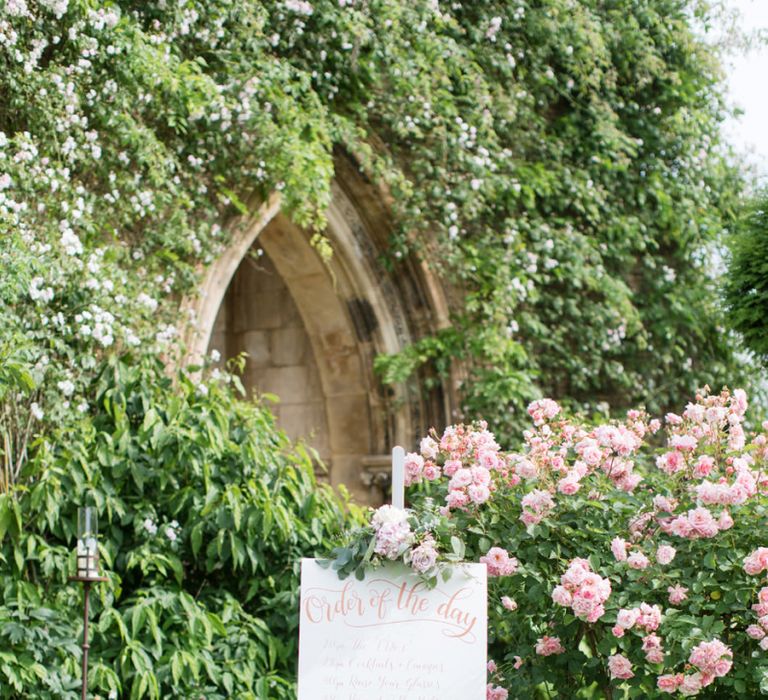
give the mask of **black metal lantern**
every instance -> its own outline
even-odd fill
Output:
[[[89,641],[89,596],[91,584],[109,580],[99,574],[98,533],[98,519],[96,510],[92,507],[83,507],[78,509],[78,523],[76,553],[77,575],[68,580],[82,583],[84,591],[84,619],[82,667],[82,700],[87,700],[87,685]]]

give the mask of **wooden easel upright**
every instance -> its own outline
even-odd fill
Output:
[[[395,446],[392,451],[392,485],[391,489],[392,497],[392,505],[403,510],[405,506],[404,495],[404,473],[405,451],[403,447],[399,446]]]

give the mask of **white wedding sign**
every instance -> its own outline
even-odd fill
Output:
[[[486,694],[487,597],[487,567],[483,564],[456,564],[450,579],[431,590],[404,565],[394,563],[369,572],[362,582],[351,577],[342,581],[334,570],[321,568],[315,560],[306,558],[302,562],[298,700],[484,700]]]

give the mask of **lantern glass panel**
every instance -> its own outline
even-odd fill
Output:
[[[98,566],[98,519],[96,510],[92,507],[83,507],[78,510],[77,577],[86,578],[95,578],[99,577]]]

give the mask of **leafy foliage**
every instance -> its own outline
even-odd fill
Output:
[[[188,376],[166,377],[159,363],[120,361],[104,362],[92,387],[95,408],[73,426],[51,433],[40,443],[12,489],[0,495],[0,570],[4,571],[0,604],[0,697],[66,698],[79,696],[78,668],[81,627],[79,587],[65,580],[71,568],[77,506],[89,499],[100,511],[102,538],[100,549],[110,581],[99,586],[93,625],[91,686],[105,695],[115,690],[124,698],[187,698],[197,694],[210,698],[291,698],[296,655],[299,560],[325,550],[346,517],[335,495],[315,482],[309,454],[289,446],[266,410],[237,401],[224,380],[193,383]]]
[[[321,238],[336,157],[343,153],[391,194],[396,225],[387,262],[395,271],[407,256],[420,256],[442,275],[452,301],[454,327],[378,364],[390,381],[404,380],[426,362],[447,374],[455,359],[466,364],[465,412],[487,415],[506,437],[514,436],[529,397],[545,392],[591,410],[610,397],[662,408],[697,385],[734,374],[730,340],[722,330],[710,254],[741,186],[720,151],[717,58],[690,28],[708,16],[703,4],[686,0],[516,0],[448,3],[390,0],[195,0],[149,3],[78,0],[6,0],[0,9],[0,462],[1,696],[66,697],[75,692],[76,591],[64,583],[75,502],[92,492],[107,526],[102,550],[113,576],[97,609],[93,681],[100,691],[128,697],[280,697],[291,693],[297,556],[317,550],[345,517],[336,501],[312,482],[307,455],[291,452],[263,410],[236,402],[231,385],[183,374],[171,382],[156,362],[174,362],[180,353],[177,299],[194,287],[198,266],[211,261],[227,243],[232,218],[277,191],[287,213]]]
[[[441,274],[452,300],[453,330],[424,339],[401,358],[380,358],[379,367],[392,382],[411,376],[422,363],[433,363],[445,376],[457,359],[467,366],[462,391],[467,415],[485,415],[508,437],[522,424],[526,402],[542,392],[592,410],[604,400],[661,409],[702,384],[733,380],[735,363],[712,275],[714,246],[729,223],[741,183],[720,147],[719,123],[723,115],[716,54],[691,28],[709,19],[708,4],[692,0],[622,0],[599,2],[509,0],[477,3],[246,0],[152,4],[114,2],[95,9],[85,0],[13,1],[2,9],[0,147],[4,176],[0,198],[3,261],[23,248],[12,324],[49,349],[48,386],[76,379],[84,369],[72,347],[93,352],[139,346],[168,353],[179,323],[173,304],[159,302],[193,285],[195,264],[215,257],[231,232],[224,223],[276,190],[298,223],[322,231],[336,154],[346,152],[392,195],[396,226],[388,262],[395,270],[408,255],[421,256]]]
[[[489,654],[499,666],[494,680],[509,689],[509,697],[624,698],[666,697],[657,680],[662,677],[690,677],[689,695],[716,698],[760,697],[768,687],[768,663],[764,651],[768,618],[761,617],[766,610],[768,554],[761,528],[766,519],[768,420],[758,432],[745,436],[741,426],[747,402],[742,391],[714,396],[697,395],[681,415],[667,414],[665,447],[653,435],[660,423],[637,411],[630,411],[625,420],[594,425],[564,416],[556,403],[545,399],[530,406],[534,424],[528,428],[524,449],[487,462],[493,475],[490,496],[457,500],[457,494],[480,475],[479,466],[452,469],[469,455],[478,434],[458,425],[423,441],[420,454],[406,457],[418,468],[409,500],[416,514],[433,509],[432,500],[444,503],[466,547],[466,559],[487,562],[489,574]],[[693,648],[717,638],[732,651],[732,662],[704,682],[689,664]],[[594,572],[579,603],[577,592],[563,590],[565,574],[574,565]],[[644,629],[621,614],[643,605],[657,607],[655,622]],[[611,675],[610,657],[622,654],[632,673],[627,677]],[[596,599],[597,576],[609,585],[605,601]],[[558,650],[547,654],[540,641],[556,636]],[[449,475],[435,480],[423,475],[436,467]],[[647,653],[655,644],[661,649],[660,658]],[[569,579],[576,589],[584,572]]]
[[[768,216],[765,206],[765,197],[760,197],[748,208],[738,224],[729,242],[731,256],[728,273],[724,281],[725,298],[728,309],[730,323],[742,336],[747,347],[760,357],[763,363],[768,363]]]

